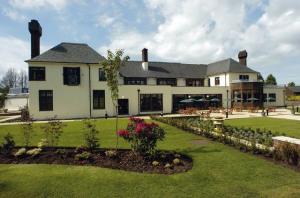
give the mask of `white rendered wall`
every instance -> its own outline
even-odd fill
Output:
[[[5,103],[4,108],[7,109],[9,110],[7,111],[15,110],[19,110],[23,108],[27,105],[28,101],[28,98],[26,97],[12,97],[14,98],[9,98],[5,99]]]

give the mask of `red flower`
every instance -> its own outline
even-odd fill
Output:
[[[141,133],[144,128],[145,128],[145,124],[143,123],[137,123],[136,126],[135,131],[137,134]]]
[[[130,117],[129,120],[135,123],[140,123],[145,121],[143,119],[134,117]]]
[[[128,137],[129,135],[129,131],[125,130],[120,130],[116,133],[120,136],[123,137]]]

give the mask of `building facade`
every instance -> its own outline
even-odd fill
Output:
[[[129,61],[119,70],[119,90],[118,115],[132,115],[164,113],[172,113],[187,106],[181,102],[185,99],[193,99],[199,101],[192,105],[204,110],[211,106],[217,107],[248,106],[284,106],[284,88],[278,87],[266,87],[258,79],[258,73],[247,66],[247,51],[239,52],[239,61],[228,59],[209,64],[187,64],[164,62],[154,62],[148,61],[148,49],[142,49],[142,61]],[[111,99],[104,71],[99,63],[106,59],[86,44],[70,43],[62,43],[39,55],[39,40],[42,30],[38,22],[33,20],[28,24],[32,37],[32,58],[26,61],[29,66],[29,110],[34,119],[40,120],[55,117],[63,119],[113,116],[117,115]]]

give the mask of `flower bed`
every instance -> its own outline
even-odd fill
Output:
[[[275,135],[270,131],[259,129],[254,130],[250,128],[237,127],[229,126],[225,126],[221,129],[215,129],[211,120],[204,120],[199,118],[172,118],[168,117],[152,116],[151,118],[158,121],[168,124],[193,133],[195,134],[204,136],[213,140],[218,141],[231,146],[235,147],[244,152],[252,152],[253,154],[260,155],[265,157],[265,159],[272,160],[277,163],[287,164],[290,167],[300,172],[300,149],[298,145],[291,144],[287,142],[281,143],[274,147],[272,139]]]
[[[3,164],[63,164],[68,165],[95,166],[129,171],[140,172],[164,174],[171,174],[185,172],[192,168],[192,159],[185,155],[168,151],[159,151],[155,157],[149,158],[136,154],[130,150],[126,149],[110,150],[112,149],[97,149],[91,153],[86,148],[82,147],[77,148],[73,147],[47,147],[42,149],[35,154],[33,152],[29,153],[23,152],[16,155],[17,152],[23,148],[15,147],[9,155],[0,153],[0,163]],[[27,147],[25,150],[29,151],[38,150],[33,147]]]

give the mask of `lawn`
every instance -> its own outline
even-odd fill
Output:
[[[273,132],[285,133],[286,135],[291,137],[300,138],[300,121],[283,119],[271,118],[263,117],[265,118],[260,117],[258,118],[247,118],[237,119],[227,120],[226,119],[225,124],[242,127],[242,126],[246,127],[250,127],[254,129],[259,128],[263,128],[271,130]]]
[[[300,197],[300,173],[249,154],[243,153],[235,149],[200,137],[183,131],[167,125],[161,124],[167,133],[165,141],[159,144],[159,149],[170,149],[179,151],[190,155],[194,161],[194,166],[192,170],[186,173],[177,174],[169,176],[165,175],[145,174],[107,169],[103,168],[59,165],[0,165],[0,197]],[[82,125],[80,122],[69,122],[61,138],[60,145],[71,146],[76,146],[83,143],[82,132],[81,133]],[[113,130],[113,120],[98,120],[97,125],[100,130],[101,146],[106,147],[114,147],[115,143],[115,138]],[[22,137],[18,126],[0,126],[0,136],[2,136],[7,132],[13,134],[18,144],[22,144]],[[33,139],[35,145],[42,136],[40,130]],[[123,148],[128,148],[128,144],[121,140],[119,145]],[[125,126],[128,120],[120,119],[121,126]],[[39,129],[40,124],[35,124],[36,129]]]

